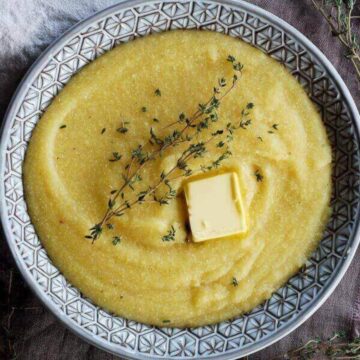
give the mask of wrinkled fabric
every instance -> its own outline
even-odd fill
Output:
[[[117,358],[88,344],[65,328],[50,312],[46,310],[28,288],[16,269],[3,236],[0,239],[0,359],[9,359],[11,348],[19,360],[92,360],[104,360]],[[54,40],[77,22],[106,7],[119,2],[115,0],[0,0],[0,118],[2,119],[8,104],[19,82],[29,67],[45,48]],[[318,336],[325,338],[340,330],[345,330],[355,335],[360,335],[360,287],[359,283],[360,267],[358,253],[345,276],[335,291],[322,307],[299,328],[275,344],[249,357],[251,359],[270,359],[280,356],[289,350],[300,345],[309,339]],[[344,50],[336,39],[332,37],[325,21],[314,9],[310,0],[252,0],[251,2],[273,13],[286,21],[303,33],[320,48],[340,73],[358,105],[360,100],[360,83],[356,79],[355,72],[349,61],[343,56]]]

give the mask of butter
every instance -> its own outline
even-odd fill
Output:
[[[184,188],[193,240],[195,242],[199,242],[214,239],[245,232],[247,231],[247,224],[246,217],[239,188],[239,183],[237,173],[230,172],[205,178],[189,181]]]

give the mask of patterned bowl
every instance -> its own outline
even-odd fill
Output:
[[[0,182],[1,220],[10,249],[25,279],[44,304],[68,327],[84,339],[103,349],[126,358],[143,359],[180,359],[195,358],[232,359],[252,353],[278,340],[293,330],[313,314],[332,292],[346,271],[359,243],[359,226],[358,217],[360,198],[359,114],[348,90],[339,75],[322,53],[308,40],[285,22],[257,7],[241,1],[224,0],[212,1],[154,1],[136,0],[122,2],[78,24],[47,49],[30,70],[17,90],[5,118],[1,142]],[[75,72],[97,57],[117,45],[154,32],[185,28],[206,29],[221,32],[246,41],[280,62],[297,78],[321,111],[333,149],[333,193],[331,203],[333,211],[320,245],[299,273],[292,278],[267,301],[250,312],[236,319],[209,326],[185,329],[156,328],[112,315],[95,305],[68,282],[49,259],[36,234],[27,212],[22,183],[22,164],[31,132],[46,108]]]

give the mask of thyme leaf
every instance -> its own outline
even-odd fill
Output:
[[[256,178],[256,181],[259,182],[263,181],[263,177],[264,178],[262,174],[260,173],[259,169],[257,169],[254,174]]]
[[[176,231],[172,224],[171,227],[168,231],[166,235],[162,236],[162,241],[167,242],[171,241],[175,241],[175,237]]]
[[[108,161],[113,162],[115,162],[121,160],[122,156],[123,155],[121,155],[117,152],[113,152],[113,158],[112,158]]]
[[[114,236],[112,240],[112,244],[115,246],[119,244],[121,241],[121,237],[119,236]]]
[[[121,125],[118,129],[117,127],[117,132],[122,133],[120,134],[124,134],[128,132],[128,128],[125,126],[129,124],[129,122],[127,121],[123,121],[122,123],[122,127]]]

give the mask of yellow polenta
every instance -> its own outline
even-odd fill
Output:
[[[119,315],[146,323],[170,326],[195,326],[217,322],[250,310],[267,298],[304,264],[309,253],[316,247],[328,216],[331,187],[331,151],[321,119],[316,109],[296,80],[279,64],[258,50],[237,39],[211,32],[189,31],[176,31],[146,37],[118,47],[87,66],[71,80],[54,100],[36,127],[30,142],[24,166],[26,198],[31,219],[41,240],[52,260],[69,281],[97,304]],[[104,233],[94,244],[84,238],[90,227],[101,219],[107,207],[109,192],[121,183],[121,162],[109,162],[114,151],[126,157],[131,150],[148,139],[150,126],[161,128],[177,119],[180,112],[190,113],[209,98],[219,77],[231,78],[233,69],[226,59],[230,53],[244,64],[243,75],[237,86],[223,101],[219,110],[220,124],[238,120],[242,109],[249,101],[255,104],[251,117],[253,123],[245,130],[239,130],[230,146],[233,156],[224,163],[224,168],[238,173],[250,230],[245,235],[196,243],[186,242],[185,223],[187,219],[186,205],[181,195],[182,179],[174,183],[180,195],[166,207],[151,202],[135,207],[114,222],[115,229]],[[144,182],[157,178],[163,169],[171,165],[177,155],[175,149],[160,160],[151,163],[143,173]],[[176,241],[163,242],[162,237],[172,225],[176,230]],[[123,121],[129,121],[127,134],[116,132]],[[122,235],[122,242],[115,246],[111,241],[114,234]],[[254,175],[256,170],[261,171],[262,182]],[[161,89],[161,97],[154,94],[155,89]],[[216,156],[210,152],[204,159]],[[234,287],[233,278],[237,279],[238,285]]]

